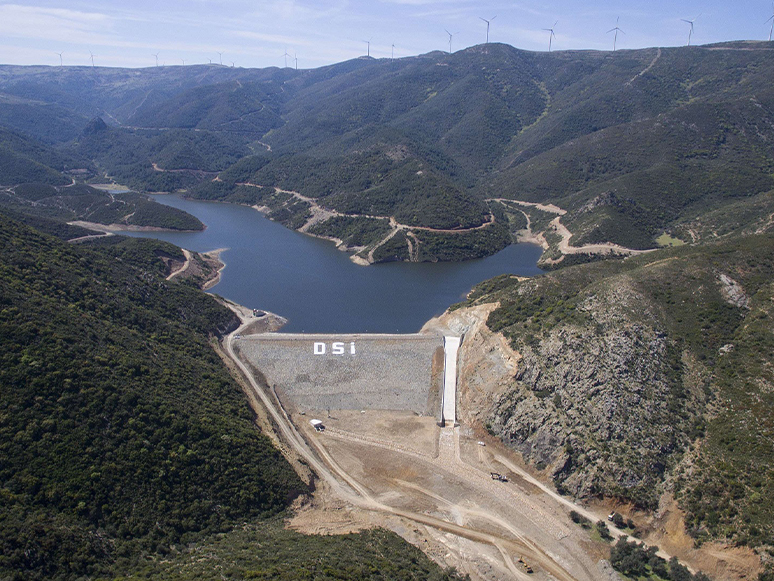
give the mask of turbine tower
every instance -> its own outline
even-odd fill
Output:
[[[772,2],[772,16],[771,16],[765,21],[766,23],[771,22],[771,26],[769,35],[768,39],[770,43],[772,40],[772,33],[774,33],[774,2]]]
[[[391,60],[394,60],[394,50],[395,46],[394,42],[391,46]]]
[[[285,68],[287,68],[288,67],[287,62],[288,57],[290,57],[289,53],[287,51],[287,47],[283,56],[284,58]]]
[[[89,49],[91,62],[92,63],[92,67],[95,68],[94,59],[95,56]]]
[[[486,23],[486,42],[488,45],[489,41],[489,35],[490,25],[491,21],[495,19],[496,15],[487,20],[482,17],[478,17]]]
[[[298,62],[297,53],[294,52],[295,69],[297,72],[298,68]]]
[[[552,41],[555,37],[556,36],[554,30],[554,28],[558,23],[558,21],[556,21],[552,28],[547,28],[542,30],[547,31],[551,32],[550,33],[549,38],[549,52],[551,52],[552,45]]]
[[[60,58],[60,67],[63,67],[63,57],[62,59],[63,52],[59,52],[55,54],[58,54]]]
[[[452,54],[452,41],[454,34],[459,34],[459,32],[453,34],[449,32],[449,31],[445,29],[445,32],[448,34],[449,38],[449,54]]]
[[[614,46],[613,50],[615,53],[616,49],[618,31],[625,35],[625,33],[623,30],[619,28],[618,24],[619,24],[620,17],[617,17],[616,26],[616,27],[608,31],[608,33],[613,32],[615,32],[614,39]]]
[[[701,14],[692,20],[684,19],[680,19],[684,22],[690,25],[689,34],[688,39],[687,46],[690,46],[692,35],[694,31],[694,24],[695,22]]]
[[[158,57],[160,53],[156,53],[151,55],[155,57],[155,66],[158,67]]]
[[[367,44],[367,56],[370,57],[370,45],[372,38],[362,41]]]

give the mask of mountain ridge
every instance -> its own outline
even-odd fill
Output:
[[[439,52],[399,59],[356,59],[317,69],[241,69],[211,65],[126,69],[0,67],[0,99],[29,101],[15,124],[50,140],[50,129],[31,130],[36,103],[69,107],[74,115],[103,116],[111,133],[110,140],[62,128],[59,147],[90,159],[115,178],[141,190],[184,190],[187,196],[229,201],[244,182],[299,192],[329,210],[394,219],[412,226],[449,229],[483,224],[488,211],[468,212],[491,197],[555,204],[569,211],[562,222],[573,234],[571,245],[609,243],[637,249],[654,248],[661,233],[683,236],[680,223],[701,220],[704,212],[774,190],[771,125],[774,97],[767,80],[774,71],[774,51],[769,43],[738,42],[695,47],[657,48],[612,52],[594,51],[531,52],[496,43],[475,46],[450,54]],[[474,241],[447,240],[459,250],[442,258],[426,243],[399,238],[392,256],[407,260],[464,259],[502,249],[502,234],[487,231]],[[288,209],[283,200],[247,199],[240,193],[241,203],[263,206],[293,228],[303,228],[311,208],[300,203]],[[214,191],[197,171],[220,172],[221,185]],[[562,258],[550,226],[542,231],[550,252]],[[381,240],[354,250],[361,261],[369,258]],[[513,241],[519,238],[511,217],[498,223]],[[315,224],[315,229],[335,238],[337,224]],[[391,213],[398,200],[407,210],[400,217]],[[154,168],[192,170],[170,175]],[[379,226],[363,221],[363,233]],[[318,175],[315,185],[305,182],[312,173]],[[169,149],[172,140],[186,145]]]

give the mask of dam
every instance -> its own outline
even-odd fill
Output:
[[[255,376],[263,380],[290,413],[338,410],[369,410],[410,411],[422,416],[434,416],[440,423],[453,421],[456,380],[456,346],[453,350],[453,370],[449,368],[449,353],[443,348],[451,342],[441,335],[425,334],[304,334],[263,333],[252,335],[243,335],[234,341],[234,347],[241,359],[251,367]],[[450,344],[459,345],[460,338],[454,337]]]

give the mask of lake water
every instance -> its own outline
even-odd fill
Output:
[[[542,250],[538,246],[523,244],[513,245],[491,257],[459,263],[390,263],[361,267],[350,261],[348,253],[338,251],[332,243],[293,231],[267,219],[254,209],[237,205],[186,200],[174,195],[155,196],[156,201],[188,211],[207,225],[207,230],[195,233],[157,232],[128,234],[133,236],[158,238],[188,249],[201,252],[221,248],[229,248],[220,257],[226,263],[221,282],[211,291],[245,306],[271,311],[290,320],[282,331],[327,333],[388,332],[410,333],[418,331],[424,323],[464,297],[475,284],[503,273],[531,276],[542,272],[535,266]]]

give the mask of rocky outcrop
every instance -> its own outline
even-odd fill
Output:
[[[720,292],[724,299],[731,305],[739,308],[748,309],[750,308],[750,300],[739,283],[727,275],[725,274],[720,274],[718,278],[720,286]]]
[[[656,329],[641,325],[600,325],[589,327],[568,325],[556,328],[534,345],[525,345],[515,388],[498,399],[492,414],[491,429],[539,467],[551,467],[556,485],[564,492],[581,497],[603,494],[629,497],[644,505],[654,506],[658,498],[658,486],[672,454],[686,445],[681,421],[673,422],[671,409],[682,406],[683,393],[673,393],[668,375],[676,359],[663,333]]]
[[[677,344],[668,338],[659,309],[638,292],[637,287],[624,277],[608,288],[593,287],[576,299],[571,316],[561,316],[556,323],[536,333],[526,329],[515,332],[511,345],[515,356],[514,367],[492,384],[487,402],[480,398],[475,404],[486,410],[478,419],[486,428],[524,456],[525,460],[548,472],[561,492],[577,497],[610,496],[624,498],[644,507],[656,507],[667,470],[677,462],[688,445],[691,427],[705,410],[704,391],[693,385],[703,377],[696,359],[684,356]],[[485,364],[495,356],[491,353],[486,357],[479,353],[476,367],[462,367],[467,393],[471,393],[486,374],[491,383],[493,366]],[[529,301],[531,296],[543,291],[530,281],[519,285],[520,300]],[[466,337],[464,352],[470,353],[472,347]]]

